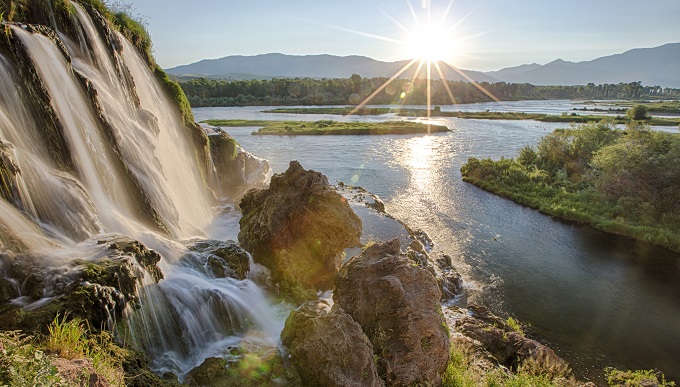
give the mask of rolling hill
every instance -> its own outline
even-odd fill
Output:
[[[473,80],[479,82],[489,82],[528,83],[536,85],[572,85],[640,82],[644,85],[680,88],[680,43],[670,43],[658,47],[633,49],[620,54],[607,56],[588,61],[572,62],[559,59],[543,65],[533,63],[487,72],[464,70],[457,71],[447,66],[442,66],[444,76],[450,80]],[[217,79],[261,79],[307,77],[316,78],[347,78],[355,73],[365,77],[391,77],[407,65],[409,61],[384,62],[361,56],[308,55],[299,56],[276,53],[251,56],[229,56],[217,59],[206,59],[194,63],[166,69],[167,72],[181,79],[201,77]],[[402,74],[401,78],[412,78],[418,66],[414,65]],[[437,71],[433,69],[433,78],[439,78]],[[419,76],[425,77],[425,69],[421,69]]]

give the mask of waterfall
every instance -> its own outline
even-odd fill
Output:
[[[147,352],[153,360],[153,367],[160,372],[173,371],[181,377],[207,357],[224,355],[228,348],[244,344],[276,346],[284,319],[259,287],[249,279],[216,278],[205,269],[208,254],[187,249],[188,244],[203,240],[222,213],[216,209],[212,192],[205,181],[192,139],[177,108],[135,47],[121,35],[103,26],[113,39],[106,38],[82,6],[74,4],[75,34],[56,33],[48,36],[26,27],[11,25],[11,32],[20,41],[39,77],[67,148],[72,168],[55,161],[53,145],[41,130],[41,123],[31,109],[30,93],[24,91],[17,66],[0,54],[0,166],[4,187],[0,205],[0,253],[29,252],[45,260],[44,265],[60,265],[72,258],[94,259],[102,248],[96,241],[116,235],[130,236],[163,256],[159,265],[165,278],[156,284],[146,275],[140,285],[140,309],[133,312],[128,320],[133,341]],[[241,175],[247,183],[263,183],[262,177],[249,182],[250,176],[265,176],[270,167],[263,160],[241,156]],[[262,172],[252,171],[255,161]]]

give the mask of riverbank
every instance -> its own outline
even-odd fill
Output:
[[[232,120],[205,120],[201,122],[212,126],[225,127],[261,127],[251,134],[257,135],[370,135],[405,134],[424,134],[446,132],[450,130],[445,126],[425,124],[419,122],[405,121],[370,122],[339,122],[331,120],[323,120],[314,122],[298,121]]]
[[[629,127],[627,131],[616,130],[604,123],[586,125],[570,130],[558,130],[542,139],[536,149],[526,146],[515,159],[502,158],[498,160],[470,158],[461,168],[463,180],[493,193],[559,218],[588,224],[599,230],[662,246],[680,252],[678,207],[675,201],[678,191],[675,187],[675,151],[680,145],[680,138],[675,134],[652,132],[643,128]]]

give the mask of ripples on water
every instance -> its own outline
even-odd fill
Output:
[[[496,121],[448,119],[439,121],[453,130],[448,133],[425,136],[297,136],[283,137],[251,136],[252,128],[227,128],[228,132],[246,149],[271,161],[275,173],[283,172],[291,159],[298,159],[305,168],[324,172],[332,183],[339,181],[362,186],[385,200],[387,211],[414,227],[426,230],[436,244],[435,248],[453,256],[470,282],[483,291],[471,290],[468,298],[488,305],[497,312],[510,314],[531,325],[530,330],[546,341],[573,364],[578,373],[590,377],[601,377],[604,366],[638,369],[660,368],[671,379],[680,380],[680,255],[657,247],[602,233],[591,228],[557,220],[462,182],[459,168],[470,157],[514,157],[523,146],[536,144],[539,138],[566,124],[554,124],[529,121]],[[264,108],[195,108],[197,119],[218,118],[314,120],[328,119],[381,120],[385,117],[350,117],[270,114],[258,113]],[[545,110],[556,111],[571,106],[544,101]],[[531,102],[531,110],[541,112],[541,102]]]

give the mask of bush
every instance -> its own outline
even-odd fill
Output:
[[[648,108],[644,105],[637,104],[639,105],[635,105],[629,109],[628,110],[626,114],[629,119],[632,120],[640,121],[641,120],[645,120],[649,118],[648,113]]]

